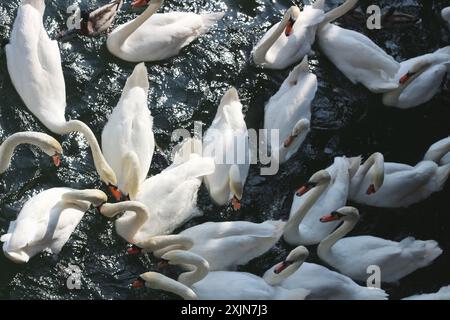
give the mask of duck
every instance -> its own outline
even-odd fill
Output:
[[[278,242],[284,231],[285,222],[280,220],[276,221],[272,220],[268,220],[261,223],[256,223],[245,221],[207,222],[188,228],[175,235],[158,236],[152,237],[140,243],[139,246],[134,245],[127,250],[128,254],[134,254],[152,252],[156,258],[160,258],[167,252],[171,251],[175,248],[189,251],[199,255],[209,262],[209,268],[211,271],[224,270],[234,270],[241,265],[245,265],[253,259],[267,252]]]
[[[276,94],[270,98],[265,107],[264,122],[264,129],[266,129],[266,141],[271,150],[272,161],[277,161],[280,165],[290,159],[299,149],[306,137],[310,129],[311,111],[311,104],[317,91],[317,77],[308,71],[308,59],[306,55],[304,59],[300,64],[296,66],[285,80]],[[273,133],[275,129],[279,131],[277,145],[273,145],[268,135]]]
[[[114,21],[117,14],[120,10],[123,4],[123,0],[114,0],[109,3],[98,8],[90,12],[80,10],[80,28],[76,28],[62,32],[56,36],[56,40],[63,40],[68,38],[73,35],[78,34],[83,36],[92,37],[98,37],[104,33],[108,32]]]
[[[10,40],[5,48],[7,60],[7,68],[13,85],[23,101],[32,114],[37,117],[40,122],[52,132],[61,135],[68,134],[72,132],[81,132],[87,140],[91,149],[95,167],[102,181],[107,185],[116,187],[117,181],[114,172],[108,164],[103,155],[97,140],[93,132],[84,122],[77,120],[66,121],[65,117],[66,97],[65,85],[61,62],[61,58],[57,41],[50,40],[43,24],[43,16],[45,8],[44,0],[23,0],[20,4],[12,30]]]
[[[450,285],[448,285],[440,288],[437,292],[433,293],[423,294],[418,294],[403,298],[402,300],[450,300]]]
[[[198,191],[202,181],[202,177],[215,171],[214,159],[203,157],[191,150],[197,150],[200,140],[194,139],[187,139],[182,142],[175,155],[173,163],[160,173],[145,180],[141,185],[135,199],[116,203],[105,203],[99,208],[99,212],[110,219],[125,211],[125,213],[115,221],[115,227],[117,234],[132,244],[137,244],[153,236],[169,234],[189,220],[202,214],[196,205]]]
[[[320,49],[328,58],[352,83],[356,84],[360,83],[372,92],[377,93],[387,92],[396,89],[399,85],[395,78],[401,65],[393,58],[366,36],[360,33],[337,26],[331,22],[345,14],[355,6],[358,0],[346,0],[342,5],[328,12],[324,20],[319,26],[317,32],[317,41]],[[347,48],[352,48],[351,52]]]
[[[301,62],[305,55],[308,55],[315,40],[316,31],[318,26],[323,20],[325,16],[323,9],[325,0],[317,0],[311,5],[306,5],[301,12],[298,6],[292,6],[285,12],[281,21],[272,26],[262,38],[258,42],[253,49],[251,55],[254,63],[259,66],[268,69],[282,70],[296,63]]]
[[[149,86],[147,70],[144,63],[140,63],[135,67],[133,72],[127,80],[119,101],[110,116],[102,132],[101,140],[102,142],[102,149],[106,160],[113,170],[117,178],[117,184],[118,190],[113,187],[111,191],[117,201],[128,199],[135,199],[139,190],[140,185],[145,181],[150,168],[155,146],[153,130],[153,118],[147,104],[147,99]],[[130,176],[136,176],[131,179]]]
[[[359,219],[359,210],[353,207],[344,207],[324,216],[319,220],[323,223],[338,221],[343,222],[336,230],[325,239],[321,241],[317,249],[317,253],[320,259],[341,273],[357,281],[367,281],[368,277],[367,271],[369,266],[377,266],[382,270],[380,282],[390,283],[394,283],[418,269],[428,266],[438,257],[442,254],[442,250],[436,241],[432,240],[423,241],[408,237],[399,242],[384,239],[372,236],[357,236],[342,238],[346,235],[354,228]]]
[[[302,289],[295,289],[289,290],[276,285],[270,285],[260,277],[247,272],[225,271],[210,271],[208,262],[200,256],[191,252],[182,250],[172,250],[163,255],[162,259],[173,265],[190,265],[190,272],[181,273],[176,281],[156,272],[148,272],[140,275],[138,279],[133,282],[132,287],[137,288],[147,287],[149,288],[163,290],[174,293],[185,299],[194,300],[200,299],[205,300],[304,300],[310,291]],[[300,247],[292,250],[287,259],[293,263],[281,266],[278,270],[280,280],[288,276],[299,267],[305,259],[304,256],[308,254],[308,250],[304,247]]]
[[[213,122],[205,133],[203,139],[202,149],[204,157],[210,157],[214,159],[215,163],[215,171],[203,178],[204,183],[213,202],[219,205],[225,205],[231,200],[234,210],[239,210],[241,206],[240,202],[242,198],[245,182],[247,178],[250,165],[252,160],[249,148],[249,135],[242,110],[243,107],[239,99],[237,90],[232,86],[222,98]]]
[[[440,89],[445,77],[450,69],[450,46],[448,46],[437,50],[433,53],[423,55],[401,62],[396,78],[399,84],[398,88],[383,94],[382,100],[384,105],[403,109],[407,109],[419,106],[431,100],[437,94]]]
[[[354,171],[353,167],[355,159],[351,159],[343,157],[335,157],[333,164],[326,169],[316,172],[304,186],[300,187],[294,196],[287,225],[284,234],[284,240],[291,245],[312,245],[317,244],[332,232],[338,223],[323,225],[319,220],[324,211],[330,212],[338,209],[346,204],[348,195],[350,178]],[[308,209],[300,210],[304,205]]]
[[[64,187],[47,189],[41,192],[31,198],[24,204],[15,221],[11,221],[7,233],[0,237],[0,241],[3,242],[3,252],[8,259],[15,263],[26,263],[35,255],[45,250],[53,254],[58,254],[68,240],[88,209],[92,206],[97,207],[106,202],[107,198],[106,194],[99,190],[95,189],[78,190]]]
[[[0,146],[0,174],[5,172],[9,167],[14,154],[15,149],[20,145],[25,144],[30,144],[38,147],[42,151],[52,158],[53,162],[56,167],[60,166],[61,161],[61,157],[63,153],[62,147],[58,141],[54,138],[44,133],[38,132],[18,132],[13,134],[6,138]]]
[[[303,262],[299,268],[290,275],[279,282],[279,269],[292,263],[291,259],[287,259],[281,263],[271,268],[264,273],[263,278],[268,284],[277,283],[283,288],[293,290],[291,289],[302,288],[310,291],[305,300],[387,300],[388,295],[385,291],[379,288],[361,286],[348,277],[318,264]]]
[[[427,152],[424,159],[414,166],[400,163],[384,162],[384,158],[382,154],[376,153],[370,156],[365,163],[360,166],[355,174],[352,178],[350,184],[349,199],[357,203],[376,207],[387,208],[394,208],[407,207],[424,200],[434,193],[442,190],[450,174],[450,164],[439,165],[440,159],[450,151],[450,138],[444,140],[434,144],[432,148]]]
[[[199,14],[184,12],[173,12],[161,14],[155,13],[164,5],[164,0],[137,0],[132,3],[132,7],[141,7],[148,4],[147,9],[137,18],[119,26],[112,31],[108,36],[107,41],[107,47],[111,54],[125,61],[132,62],[160,61],[178,55],[181,49],[188,45],[197,38],[205,33],[224,16],[225,12]]]

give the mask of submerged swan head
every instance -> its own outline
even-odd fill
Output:
[[[355,221],[359,220],[359,210],[353,207],[343,207],[327,215],[326,215],[320,218],[320,222],[325,223],[335,221]]]
[[[286,21],[285,35],[288,37],[292,34],[294,26],[299,17],[301,13],[300,9],[296,6],[291,6],[285,13],[282,21]]]
[[[325,170],[322,170],[315,173],[306,184],[301,187],[296,193],[297,196],[301,196],[303,195],[315,187],[319,185],[325,185],[330,183],[331,179],[331,175]]]

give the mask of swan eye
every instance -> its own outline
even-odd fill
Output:
[[[345,215],[337,211],[335,211],[331,213],[331,216],[338,219],[343,218]]]

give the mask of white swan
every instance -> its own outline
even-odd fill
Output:
[[[432,240],[425,241],[417,240],[411,237],[405,238],[401,242],[397,242],[371,236],[358,236],[342,238],[353,229],[359,219],[359,213],[357,209],[352,207],[344,207],[326,216],[322,217],[321,220],[324,224],[331,221],[344,221],[341,226],[319,244],[317,251],[319,258],[339,271],[355,280],[362,281],[366,281],[369,275],[367,274],[368,267],[374,265],[379,267],[381,271],[381,281],[389,283],[395,282],[418,269],[425,267],[432,263],[442,252],[436,241]]]
[[[438,92],[447,73],[450,69],[450,45],[432,53],[413,58],[400,63],[400,67],[396,78],[399,83],[399,87],[394,90],[383,94],[383,104],[387,106],[397,107],[403,109],[415,107],[425,103],[432,99]]]
[[[245,183],[248,173],[251,161],[249,149],[249,138],[247,128],[242,111],[243,106],[240,102],[236,88],[230,88],[222,98],[215,117],[210,127],[205,133],[203,140],[203,156],[214,158],[216,167],[214,173],[207,175],[204,179],[205,184],[213,201],[219,205],[224,205],[231,199],[235,210],[239,209]]]
[[[360,166],[357,172],[351,180],[349,195],[349,199],[358,203],[378,207],[390,208],[407,207],[428,198],[431,194],[442,190],[450,174],[450,163],[445,165],[439,166],[439,162],[444,155],[450,151],[450,139],[446,138],[441,144],[435,144],[433,149],[427,153],[426,158],[413,167],[405,164],[384,162],[383,156],[379,153],[372,155],[364,164]]]
[[[139,188],[146,178],[150,167],[155,146],[153,131],[153,118],[147,106],[147,98],[149,85],[146,66],[142,63],[136,66],[132,74],[127,80],[120,99],[117,105],[114,109],[102,133],[102,148],[106,159],[116,174],[119,192],[113,189],[112,192],[118,201],[122,198],[122,194],[132,199],[136,197]],[[136,176],[131,179],[130,176]]]
[[[210,158],[204,158],[192,152],[188,159],[184,158],[192,149],[194,144],[200,144],[198,140],[188,140],[183,143],[181,148],[176,155],[173,164],[157,175],[151,177],[143,182],[134,200],[113,204],[104,204],[100,209],[100,213],[108,217],[112,217],[122,212],[126,211],[115,223],[116,230],[119,235],[132,244],[137,244],[153,236],[169,234],[193,217],[202,215],[196,206],[197,193],[202,181],[203,176],[214,172],[214,161]]]
[[[102,180],[108,185],[116,185],[117,181],[114,173],[107,163],[102,154],[99,145],[95,136],[88,126],[82,122],[77,120],[66,121],[65,117],[66,97],[65,87],[60,54],[57,42],[50,40],[43,26],[43,15],[45,7],[44,0],[23,0],[19,7],[12,31],[9,44],[5,47],[7,59],[7,66],[13,84],[28,109],[52,132],[62,135],[77,131],[83,133],[91,148],[95,166]]]
[[[402,300],[450,300],[450,284],[449,286],[445,286],[441,287],[438,291],[434,293],[424,294],[419,294],[403,298]]]
[[[267,129],[267,134],[265,138],[269,147],[271,147],[271,152],[272,160],[276,160],[280,164],[288,160],[291,156],[295,154],[305,139],[310,127],[311,111],[311,103],[315,96],[317,89],[317,77],[308,71],[308,60],[306,56],[300,65],[295,67],[285,80],[276,94],[270,98],[265,107],[264,124],[264,129]],[[278,147],[272,146],[270,137],[272,130],[278,130],[279,134]]]
[[[315,40],[316,32],[318,25],[326,18],[323,10],[324,0],[317,0],[314,4],[305,6],[302,12],[297,6],[291,6],[285,13],[281,21],[271,27],[255,46],[251,52],[254,63],[268,69],[284,69],[291,65],[300,61],[311,51],[311,47]]]
[[[386,300],[388,296],[385,291],[380,289],[361,286],[348,277],[317,264],[309,263],[305,262],[293,273],[279,282],[279,270],[285,266],[294,263],[288,258],[279,265],[273,267],[266,271],[263,278],[268,284],[277,283],[283,288],[290,289],[302,288],[311,291],[305,300]]]
[[[73,232],[90,206],[99,206],[107,201],[107,196],[101,190],[76,190],[68,188],[53,188],[44,191],[34,196],[25,203],[15,221],[10,222],[9,228],[7,233],[1,236],[0,241],[3,242],[3,250],[6,257],[16,263],[27,263],[31,257],[44,250],[48,250],[54,254],[58,254]]]
[[[219,20],[224,16],[224,12],[217,13],[199,14],[184,12],[173,12],[161,14],[154,13],[163,5],[163,0],[140,0],[132,2],[134,7],[143,6],[149,3],[148,8],[139,16],[133,20],[117,27],[110,33],[107,39],[107,48],[114,55],[123,60],[133,62],[154,61],[163,60],[178,54],[181,49],[189,44],[198,37],[206,32]]]
[[[331,212],[345,205],[347,200],[349,187],[350,175],[353,174],[353,166],[354,158],[336,157],[333,164],[325,170],[320,171],[312,176],[308,183],[295,194],[291,209],[289,220],[284,236],[285,241],[292,245],[312,245],[318,243],[333,231],[337,223],[327,225],[321,224],[319,220],[323,215],[324,212]],[[303,205],[308,208],[300,214],[298,212]],[[312,187],[316,187],[309,192],[307,191]]]
[[[150,288],[168,291],[179,295],[185,299],[231,300],[303,300],[308,295],[309,291],[302,289],[295,289],[291,290],[285,289],[277,285],[270,285],[261,278],[252,274],[244,272],[220,271],[209,272],[209,265],[207,261],[201,257],[189,251],[173,250],[163,255],[163,259],[174,265],[190,265],[192,271],[180,274],[177,282],[159,274],[152,272],[142,274],[139,279],[132,284],[134,288],[146,286]],[[302,246],[293,250],[289,256],[293,263],[285,268],[280,268],[280,280],[288,276],[298,268],[304,260],[308,253],[307,249]]]
[[[442,139],[435,143],[429,148],[424,157],[424,160],[428,160],[433,161],[437,163],[441,166],[445,165],[450,164],[450,135],[449,137]]]
[[[389,91],[398,87],[398,82],[395,77],[401,65],[366,36],[355,31],[342,28],[330,22],[340,17],[349,11],[359,0],[348,0],[339,7],[327,13],[325,19],[318,28],[317,35],[317,39],[319,46],[322,51],[348,79],[354,83],[361,83],[371,91],[377,93]]]
[[[450,7],[445,7],[447,8],[443,8],[441,12],[441,16],[447,23],[449,27],[450,25]]]
[[[6,138],[0,146],[0,174],[6,171],[10,165],[15,149],[21,144],[29,144],[37,146],[41,150],[53,159],[55,166],[59,166],[61,161],[61,156],[63,152],[62,148],[58,141],[52,137],[46,134],[38,132],[18,132]]]
[[[199,255],[208,261],[211,271],[233,269],[238,266],[247,264],[249,261],[263,254],[272,248],[278,241],[283,233],[285,222],[281,221],[269,221],[261,223],[255,223],[244,221],[207,222],[184,230],[177,235],[159,236],[153,237],[134,246],[128,250],[128,253],[135,254],[141,252],[153,252],[156,257],[160,257],[166,253],[174,249],[184,249]]]

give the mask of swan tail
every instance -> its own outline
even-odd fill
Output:
[[[283,287],[278,287],[277,293],[276,294],[274,298],[274,300],[305,300],[305,298],[309,295],[311,291],[309,290],[304,289],[300,288],[296,289],[290,289],[292,290],[281,288]]]
[[[222,19],[225,14],[225,12],[219,12],[215,13],[201,14],[202,20],[202,25],[199,31],[201,35],[202,34],[207,33],[209,29],[220,20]]]
[[[388,294],[383,290],[378,288],[362,287],[360,291],[358,292],[357,299],[360,300],[387,300],[388,298]]]
[[[141,64],[136,65],[133,72],[129,78],[127,79],[126,84],[124,90],[129,90],[134,87],[140,87],[145,89],[143,90],[148,90],[149,86],[148,76],[148,72],[146,67],[144,63],[139,63]]]
[[[420,268],[428,265],[438,257],[442,254],[443,250],[439,246],[437,242],[433,240],[429,240],[425,241],[417,240],[412,237],[407,237],[400,242],[400,246],[403,248],[403,252],[413,257],[412,261]]]

